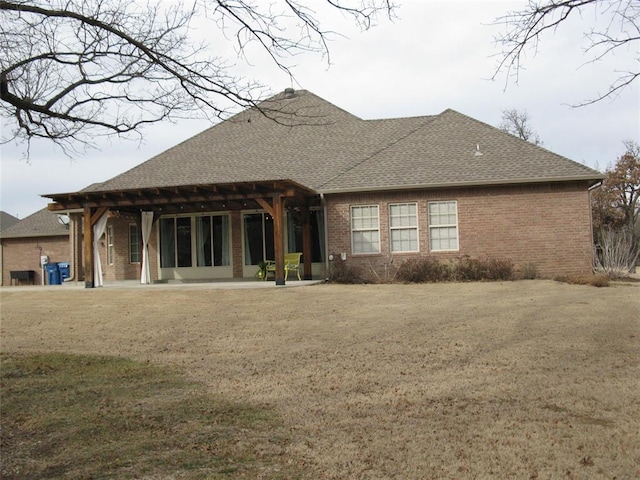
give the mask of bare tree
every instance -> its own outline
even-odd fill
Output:
[[[539,135],[534,131],[530,124],[530,119],[528,113],[525,111],[519,111],[515,109],[502,110],[502,121],[498,128],[503,131],[511,134],[536,145],[542,145]]]
[[[622,263],[625,268],[633,270],[640,255],[640,146],[632,141],[625,141],[626,151],[613,166],[608,167],[602,185],[592,193],[592,214],[595,238],[597,243],[597,256],[596,260],[601,268]]]
[[[147,124],[203,114],[211,118],[225,118],[233,108],[252,106],[266,94],[266,87],[257,82],[234,77],[232,66],[220,56],[211,56],[207,45],[199,43],[191,37],[192,22],[201,17],[205,18],[208,26],[222,32],[242,57],[250,44],[258,46],[280,68],[291,76],[290,57],[301,52],[318,52],[328,57],[328,41],[333,32],[323,27],[315,10],[311,9],[309,0],[275,0],[268,2],[241,0],[195,0],[191,8],[176,2],[121,0],[0,0],[0,100],[0,113],[4,119],[3,142],[15,140],[28,143],[33,138],[48,138],[72,152],[78,144],[92,145],[98,135],[141,134],[141,128]],[[326,0],[326,4],[350,17],[363,29],[372,27],[381,13],[392,16],[392,0]]]
[[[617,51],[626,48],[636,48],[636,55],[640,36],[640,1],[634,0],[530,0],[527,7],[522,10],[511,12],[497,19],[494,23],[506,26],[506,32],[496,38],[497,43],[503,47],[493,79],[497,78],[499,74],[506,73],[507,81],[514,79],[516,84],[523,65],[525,53],[529,51],[536,53],[538,45],[544,35],[555,32],[569,18],[579,17],[583,20],[589,18],[600,20],[585,24],[584,33],[587,42],[585,52],[590,58],[589,62],[594,62],[604,58],[615,55]],[[640,75],[640,63],[636,57],[626,71],[616,72],[619,77],[602,93],[598,93],[591,99],[574,106],[588,105],[616,95],[622,90],[637,80]],[[586,9],[593,11],[592,15],[583,14]]]
[[[607,227],[632,231],[638,222],[640,213],[640,145],[632,141],[624,141],[626,151],[616,162],[605,171],[605,178],[600,187],[592,193],[592,205],[594,228]]]

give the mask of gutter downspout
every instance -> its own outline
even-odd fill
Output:
[[[592,271],[595,271],[596,259],[597,251],[596,238],[594,235],[593,212],[592,196],[592,192],[599,188],[603,185],[603,181],[600,181],[588,188],[588,195],[590,227],[590,233],[592,252],[592,256],[591,260],[592,264]]]

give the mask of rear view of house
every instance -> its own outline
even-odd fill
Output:
[[[276,284],[284,284],[284,253],[302,252],[304,278],[324,277],[336,255],[366,271],[382,270],[410,258],[429,256],[442,259],[463,256],[509,258],[517,265],[534,264],[543,276],[591,271],[592,247],[589,190],[603,178],[600,173],[450,109],[437,115],[408,118],[363,120],[306,91],[288,89],[253,108],[244,111],[120,175],[77,192],[49,194],[51,211],[69,213],[76,225],[83,224],[84,245],[77,271],[84,270],[85,284],[90,287],[107,280],[139,279],[143,282],[254,277],[261,261],[274,260]]]

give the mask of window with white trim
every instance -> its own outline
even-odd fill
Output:
[[[429,202],[428,207],[430,251],[458,251],[458,230],[457,201],[439,201],[437,202]]]
[[[107,263],[111,266],[114,262],[114,229],[113,224],[108,224],[107,229]]]
[[[129,263],[136,264],[141,262],[140,255],[141,250],[139,229],[137,224],[129,224]]]
[[[351,206],[351,221],[352,253],[357,254],[380,253],[379,218],[379,207],[376,205],[365,205],[363,206]]]
[[[415,252],[419,251],[418,242],[418,230],[417,207],[417,203],[403,203],[399,204],[389,204],[390,248],[392,253],[407,252]]]

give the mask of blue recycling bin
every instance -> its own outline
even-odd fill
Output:
[[[58,268],[60,276],[61,283],[65,281],[66,279],[70,278],[70,263],[68,262],[58,262]]]
[[[60,272],[58,268],[58,264],[54,262],[50,262],[45,265],[45,269],[47,274],[47,280],[49,285],[61,285]]]

